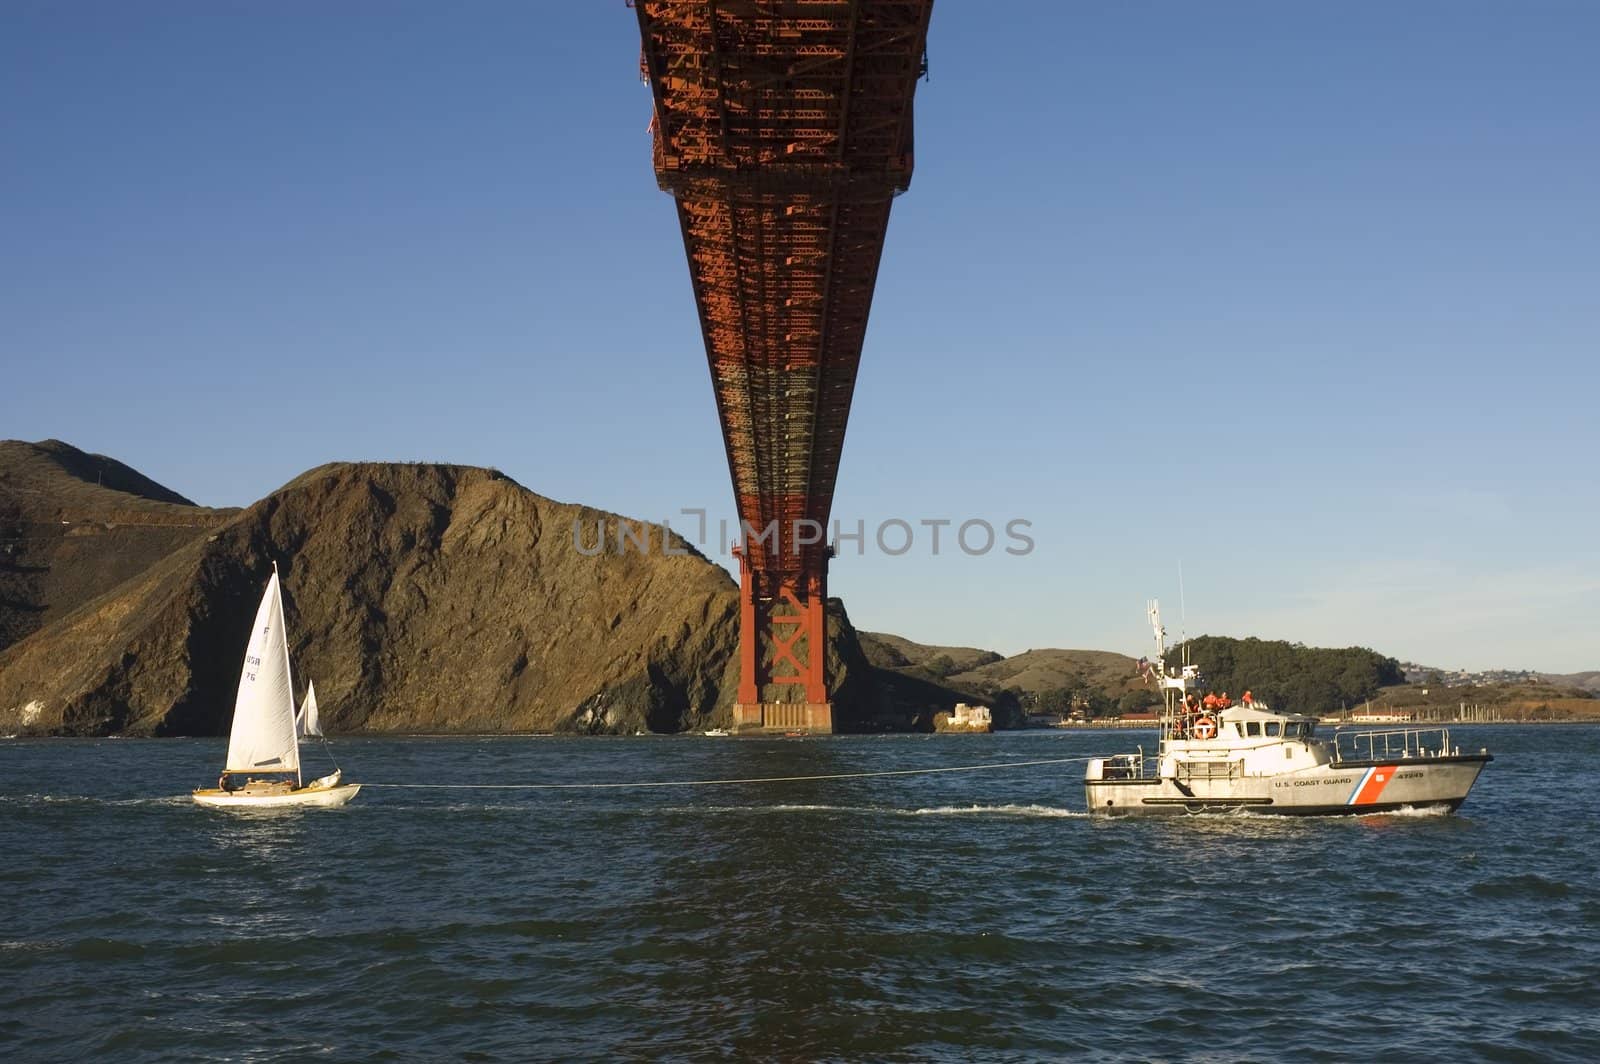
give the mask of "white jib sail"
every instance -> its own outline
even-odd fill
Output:
[[[314,682],[309,681],[306,696],[301,706],[298,720],[300,736],[322,736],[317,702],[314,689]]]
[[[228,772],[299,772],[299,763],[285,624],[278,575],[274,571],[257,612],[240,678],[226,764]]]

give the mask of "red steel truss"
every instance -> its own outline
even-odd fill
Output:
[[[642,37],[642,73],[654,92],[654,159],[658,182],[676,201],[740,518],[751,531],[740,555],[744,612],[739,723],[831,729],[822,648],[828,548],[822,531],[827,527],[856,374],[893,196],[909,187],[912,171],[912,102],[917,81],[925,70],[925,45],[932,0],[634,0]],[[803,722],[765,697],[767,684],[804,686],[804,704],[816,707]],[[770,663],[761,650],[763,641],[774,649]]]

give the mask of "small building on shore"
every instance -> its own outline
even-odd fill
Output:
[[[952,713],[938,713],[934,719],[935,730],[939,732],[993,732],[992,710],[988,707],[980,705],[973,706],[963,702],[956,704]]]
[[[1409,723],[1413,721],[1413,713],[1401,711],[1378,711],[1364,710],[1351,713],[1350,718],[1351,723],[1364,724]]]

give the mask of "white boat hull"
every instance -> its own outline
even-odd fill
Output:
[[[348,784],[329,787],[313,785],[288,791],[250,793],[248,789],[236,791],[225,791],[218,789],[203,789],[192,792],[192,798],[197,803],[209,807],[239,809],[268,809],[302,807],[314,807],[331,808],[345,805],[358,793],[361,784]]]
[[[1335,762],[1296,772],[1269,775],[1204,778],[1195,775],[1086,780],[1086,802],[1090,812],[1106,815],[1163,815],[1242,811],[1273,815],[1351,815],[1393,811],[1404,808],[1441,808],[1453,810],[1462,804],[1491,755],[1485,754],[1358,762]]]

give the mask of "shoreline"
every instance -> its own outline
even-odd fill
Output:
[[[650,739],[689,739],[708,738],[698,731],[676,733],[620,734],[589,734],[538,732],[372,732],[329,733],[329,739],[352,740],[375,739],[457,740],[523,739],[600,740]],[[988,735],[1077,731],[1118,731],[1135,732],[1158,731],[1154,725],[1142,723],[1104,722],[1079,723],[1018,728],[999,728],[992,731],[926,732],[921,731],[817,734],[804,737],[810,739],[919,737]],[[1536,721],[1518,720],[1428,722],[1386,725],[1351,724],[1328,727],[1393,730],[1402,728],[1469,727],[1535,727],[1600,725],[1600,717],[1561,720]],[[0,734],[0,742],[26,742],[59,741],[69,742],[226,740],[226,735],[141,736],[107,735],[93,736]],[[759,739],[788,739],[781,735],[753,735],[714,738]]]
[[[1338,729],[1351,728],[1392,730],[1397,729],[1423,729],[1456,726],[1557,726],[1573,724],[1600,724],[1600,715],[1590,717],[1555,720],[1522,720],[1516,719],[1379,722],[1334,722],[1319,720],[1317,726]],[[1141,722],[1081,722],[1069,724],[1050,725],[1004,730],[1021,731],[1090,730],[1096,729],[1137,731],[1142,730],[1158,730],[1158,724]]]

